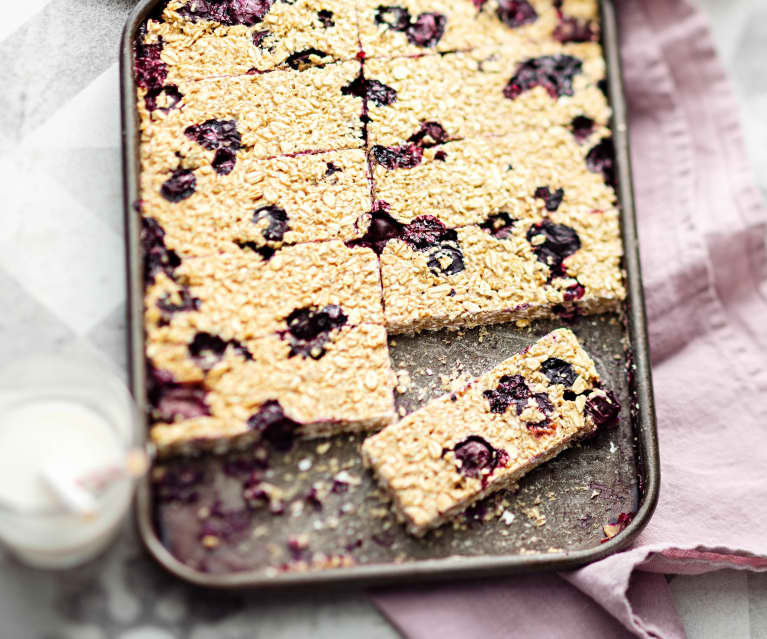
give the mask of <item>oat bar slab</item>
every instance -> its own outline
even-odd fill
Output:
[[[142,157],[167,166],[180,160],[177,155],[199,150],[199,142],[190,131],[190,127],[201,126],[210,121],[234,121],[237,133],[236,144],[230,135],[219,147],[237,151],[240,147],[249,150],[253,157],[267,157],[283,154],[362,147],[362,98],[347,89],[359,75],[361,65],[356,60],[299,70],[281,69],[251,76],[219,77],[209,79],[181,81],[157,96],[150,90],[139,88],[138,107],[140,122]]]
[[[358,52],[357,18],[353,3],[342,0],[301,0],[252,3],[250,12],[245,2],[239,8],[233,3],[197,0],[171,0],[160,14],[148,21],[141,43],[146,49],[144,53],[155,57],[158,63],[165,65],[166,83],[228,75],[253,74],[279,68],[299,69],[309,65],[354,59]]]
[[[579,439],[592,434],[601,426],[616,421],[620,406],[613,394],[602,388],[594,363],[569,329],[559,329],[547,335],[524,351],[506,360],[459,391],[439,398],[366,440],[362,447],[363,460],[372,470],[383,488],[393,499],[394,506],[412,534],[419,536],[451,519],[475,502],[493,492],[507,488],[528,472],[556,455]]]
[[[184,174],[191,185],[176,198],[172,185],[178,182],[176,165],[159,167],[148,161],[142,174],[142,212],[157,221],[165,231],[165,243],[182,257],[199,256],[246,247],[259,251],[279,248],[282,244],[335,239],[350,240],[362,234],[356,221],[370,210],[370,189],[367,178],[367,162],[364,149],[307,154],[291,157],[281,156],[270,159],[253,159],[245,150],[234,154],[231,169],[223,173],[216,163],[217,151],[200,146],[189,151],[184,160]],[[213,122],[205,130],[220,128]]]
[[[423,215],[407,225],[397,225],[398,234],[383,245],[380,255],[386,325],[391,333],[407,333],[415,330],[521,321],[556,316],[569,317],[617,310],[625,295],[621,265],[622,250],[618,211],[612,209],[580,215],[553,213],[543,218],[513,218],[504,212],[491,216],[486,223],[453,229],[446,228],[435,218]],[[376,225],[395,227],[397,221],[380,211]]]
[[[371,156],[376,198],[388,204],[391,216],[406,224],[421,215],[432,215],[449,227],[483,223],[490,217],[503,212],[516,219],[558,211],[574,214],[613,208],[616,200],[615,191],[606,181],[600,164],[595,160],[602,145],[611,144],[603,128],[603,138],[596,135],[581,142],[570,125],[542,129],[526,127],[502,136],[451,141],[438,121],[421,124],[423,134],[418,143],[406,146],[400,153],[409,160],[406,165],[398,164],[396,154],[374,145]]]
[[[373,253],[363,248],[350,248],[338,241],[289,245],[266,257],[246,248],[230,253],[180,260],[172,253],[156,250],[157,260],[147,272],[149,281],[145,296],[145,326],[149,340],[159,328],[169,327],[183,334],[187,329],[218,334],[225,339],[245,340],[288,329],[290,318],[304,309],[320,309],[330,306],[338,307],[350,325],[367,323],[383,325],[383,318],[378,263]]]
[[[405,144],[416,134],[424,121],[438,121],[451,138],[467,138],[490,135],[500,135],[525,126],[544,127],[567,124],[580,115],[602,124],[608,122],[611,112],[599,85],[605,76],[605,64],[600,45],[593,42],[571,44],[523,44],[511,47],[474,49],[469,51],[413,58],[373,59],[365,62],[365,79],[386,88],[367,102],[369,140],[373,146],[395,147]]]
[[[287,331],[249,340],[225,339],[214,333],[159,330],[146,342],[149,367],[150,437],[161,455],[209,450],[222,451],[264,439],[277,448],[288,447],[295,437],[311,438],[343,432],[377,429],[391,422],[395,417],[393,396],[394,378],[390,363],[385,329],[378,325],[350,326],[339,322],[337,309],[323,308],[296,317]]]

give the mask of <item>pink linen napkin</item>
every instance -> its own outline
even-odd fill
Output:
[[[618,0],[625,84],[630,114],[630,135],[656,397],[662,472],[660,500],[654,517],[630,549],[569,574],[527,576],[372,593],[375,604],[409,638],[610,637],[632,636],[677,638],[685,636],[662,573],[700,573],[725,567],[767,571],[767,373],[767,263],[765,245],[767,214],[751,174],[739,125],[737,107],[725,74],[717,58],[705,19],[684,0]]]

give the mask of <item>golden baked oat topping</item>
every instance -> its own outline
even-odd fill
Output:
[[[140,31],[134,53],[140,145],[146,332],[154,440],[162,452],[196,447],[201,439],[219,448],[265,435],[267,425],[309,435],[380,426],[392,419],[393,380],[385,338],[390,333],[616,310],[624,297],[614,164],[596,0],[398,0],[396,4],[369,0],[170,0],[154,12]]]

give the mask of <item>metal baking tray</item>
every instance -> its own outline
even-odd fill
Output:
[[[360,435],[341,435],[325,440],[299,442],[289,453],[270,453],[267,481],[283,489],[283,500],[247,513],[241,506],[243,475],[248,469],[235,454],[163,461],[165,479],[157,485],[149,476],[139,483],[135,508],[138,527],[146,547],[159,563],[183,580],[210,587],[248,587],[269,588],[353,582],[375,584],[446,578],[508,575],[515,572],[568,569],[598,560],[626,546],[645,527],[656,505],[659,487],[659,458],[628,146],[626,107],[622,88],[616,18],[611,0],[601,0],[602,38],[608,69],[608,94],[611,102],[627,279],[627,302],[620,314],[576,318],[570,326],[597,363],[600,374],[621,400],[620,426],[572,448],[522,479],[517,492],[491,496],[456,522],[418,539],[409,536],[381,500],[371,475],[362,468],[359,453]],[[458,371],[477,376],[563,322],[541,320],[524,329],[508,324],[456,331],[425,332],[415,336],[394,336],[388,340],[395,369],[407,368],[413,383],[396,401],[409,411],[444,392],[442,375],[453,379]],[[162,0],[140,1],[126,24],[121,46],[122,131],[128,286],[129,358],[132,389],[144,421],[146,414],[142,262],[139,237],[140,219],[134,204],[139,200],[138,128],[131,48],[140,24]],[[607,541],[602,528],[627,511],[635,514],[629,526]],[[201,515],[221,542],[210,549],[201,544]],[[165,499],[170,491],[182,496],[195,492],[194,503]],[[316,481],[324,488],[318,504],[310,495]]]

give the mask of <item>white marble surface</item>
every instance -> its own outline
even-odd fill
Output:
[[[117,42],[124,19],[136,0],[0,0],[0,87],[0,302],[0,363],[34,350],[82,349],[98,353],[124,371],[124,306],[117,63]],[[0,554],[0,639],[222,639],[311,637],[360,637],[386,639],[399,636],[358,591],[304,595],[288,600],[281,596],[202,593],[170,579],[144,555],[128,522],[118,543],[101,559],[82,569],[54,575],[29,570]],[[696,0],[712,18],[717,43],[727,67],[731,69],[751,154],[762,190],[767,194],[767,83],[767,2],[763,0]],[[724,571],[700,577],[674,577],[670,587],[691,639],[767,637],[767,576]]]

